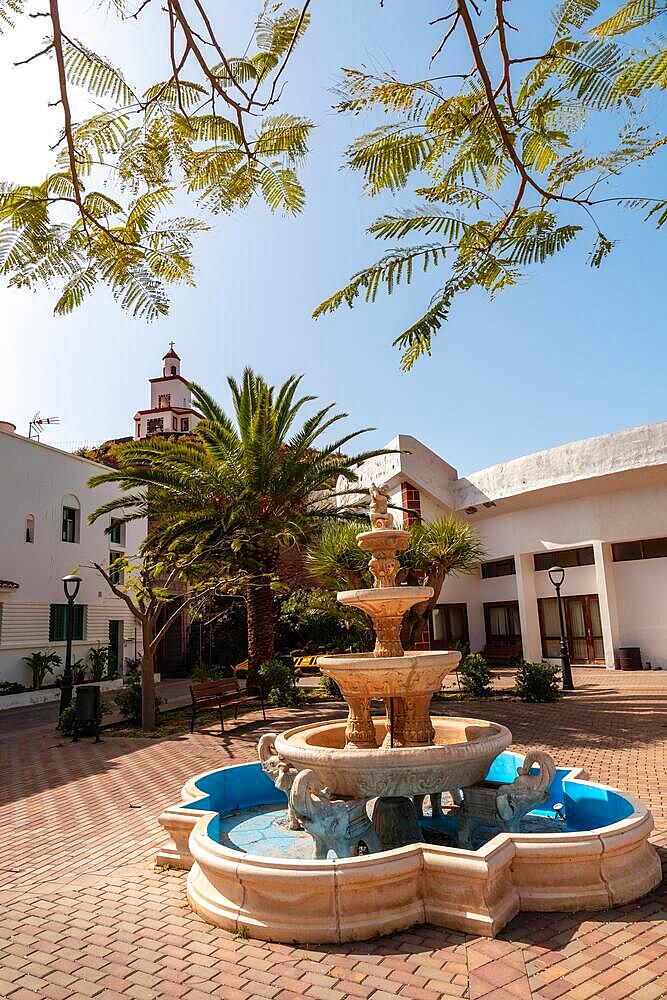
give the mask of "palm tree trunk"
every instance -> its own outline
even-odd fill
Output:
[[[270,584],[270,576],[264,576],[256,579],[247,585],[246,592],[248,647],[248,670],[247,687],[249,691],[257,691],[259,687],[259,669],[263,663],[273,658],[275,650],[273,607],[273,594]]]
[[[149,732],[154,730],[156,725],[156,710],[155,706],[156,696],[155,673],[155,652],[152,645],[154,633],[154,629],[151,622],[143,621],[142,627],[143,651],[141,673],[142,710],[142,729]]]

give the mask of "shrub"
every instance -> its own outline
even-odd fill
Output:
[[[469,653],[462,660],[459,669],[459,674],[463,690],[471,696],[480,698],[489,697],[492,693],[491,685],[492,675],[487,662],[481,653]]]
[[[342,692],[339,686],[332,678],[322,674],[320,681],[320,686],[326,696],[336,700],[343,700]]]
[[[297,707],[302,704],[305,699],[305,694],[295,683],[295,677],[293,669],[282,660],[275,658],[262,664],[259,671],[263,687],[266,693],[266,701],[273,706]]]
[[[64,710],[60,716],[57,728],[63,736],[70,737],[74,736],[75,716],[75,707],[77,694],[75,693],[73,702]],[[97,723],[101,728],[102,716],[109,711],[109,706],[100,697],[99,707],[99,711],[97,719]]]
[[[90,679],[94,682],[99,682],[103,679],[108,660],[108,647],[102,646],[98,643],[96,647],[91,647],[88,652],[88,658],[90,665]]]
[[[35,691],[41,689],[46,675],[54,673],[54,667],[59,666],[62,662],[61,656],[54,652],[35,651],[23,659],[32,671],[32,687]]]
[[[25,686],[16,682],[2,681],[4,682],[0,682],[0,696],[20,693],[27,690]]]
[[[206,664],[200,661],[192,666],[190,673],[190,677],[194,683],[198,683],[210,680],[218,680],[224,677],[232,676],[233,672],[231,667],[225,666],[218,664]]]
[[[368,618],[357,609],[341,606],[332,591],[321,589],[293,591],[280,602],[277,623],[278,645],[282,649],[317,653],[327,651],[367,651],[373,648],[374,635]]]
[[[114,697],[114,701],[124,718],[132,724],[140,725],[142,720],[142,698],[140,669],[136,661],[126,660],[125,685]],[[155,702],[157,715],[159,711],[159,706],[164,700],[156,696]]]
[[[516,676],[516,692],[524,702],[554,702],[562,696],[559,686],[560,669],[545,662],[537,662],[533,663],[522,660],[518,666]]]

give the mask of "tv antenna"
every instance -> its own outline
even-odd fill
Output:
[[[60,417],[51,417],[41,418],[39,411],[37,411],[29,422],[29,439],[39,441],[44,425],[56,425],[60,423]]]

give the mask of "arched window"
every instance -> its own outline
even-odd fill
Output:
[[[63,496],[62,505],[62,541],[72,543],[78,543],[80,540],[80,504],[76,496],[70,494]]]
[[[25,539],[26,543],[34,543],[35,519],[34,514],[30,514],[26,516],[25,527]]]
[[[177,374],[176,366],[172,365],[170,369],[170,372],[172,376]]]

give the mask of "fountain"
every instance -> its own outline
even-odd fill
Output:
[[[660,862],[648,839],[653,823],[649,812],[633,795],[587,781],[582,769],[557,768],[548,754],[534,749],[524,757],[508,750],[512,734],[502,725],[478,719],[429,715],[432,697],[461,659],[457,651],[403,651],[400,628],[407,609],[433,596],[431,588],[397,586],[398,555],[408,544],[408,533],[395,527],[384,494],[371,487],[370,530],[357,535],[358,546],[370,552],[374,588],[339,593],[338,601],[364,610],[373,621],[377,640],[372,653],[319,656],[320,670],[337,682],[348,706],[347,719],[302,725],[280,733],[264,733],[259,743],[259,763],[235,765],[202,774],[184,785],[180,801],[159,816],[171,839],[158,853],[158,863],[190,869],[187,886],[189,905],[210,922],[250,936],[285,942],[336,942],[365,939],[423,922],[492,937],[520,910],[601,909],[637,898],[661,881]],[[385,715],[372,716],[371,706],[381,699]]]
[[[296,810],[308,808],[310,825],[317,824],[318,807],[327,812],[323,802],[336,798],[348,803],[351,810],[376,797],[372,823],[382,842],[382,830],[387,824],[392,845],[414,842],[416,822],[413,796],[439,796],[482,781],[493,759],[511,743],[511,734],[505,726],[474,719],[431,718],[429,708],[433,694],[440,689],[444,677],[457,667],[461,653],[448,651],[403,651],[400,635],[404,615],[411,607],[432,597],[432,588],[416,586],[395,586],[399,567],[398,552],[408,547],[409,533],[396,528],[387,509],[387,498],[373,485],[370,513],[371,529],[356,536],[359,547],[371,553],[369,567],[375,587],[338,593],[338,602],[360,608],[371,617],[377,638],[372,653],[318,657],[319,670],[338,684],[350,710],[346,722],[300,726],[275,737],[275,753],[297,771],[311,770],[308,787],[318,798],[291,804]],[[371,717],[372,700],[381,698],[387,711],[384,718]],[[403,837],[395,824],[405,826]]]

